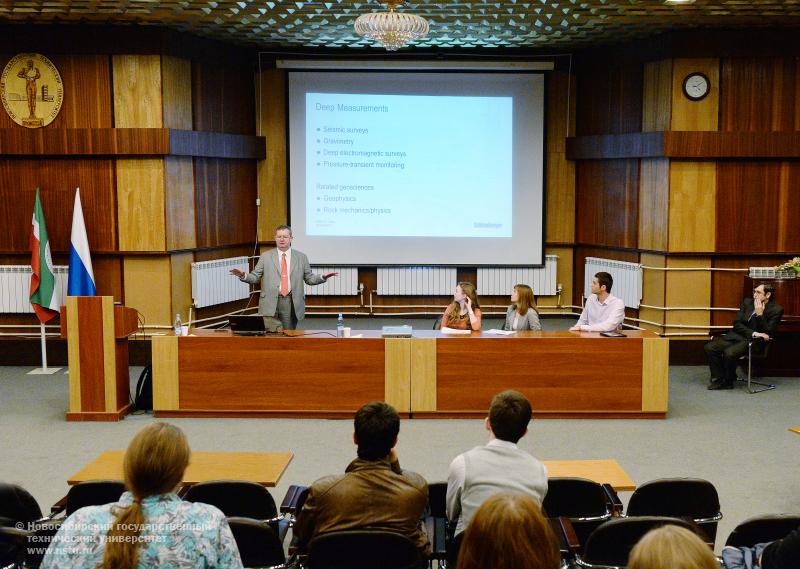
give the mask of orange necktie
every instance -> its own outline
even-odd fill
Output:
[[[280,295],[286,297],[289,293],[288,272],[287,267],[286,254],[282,252],[281,265],[281,274]]]

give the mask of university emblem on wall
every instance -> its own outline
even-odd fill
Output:
[[[55,65],[46,57],[40,54],[24,53],[13,57],[3,70],[0,80],[0,94],[4,108],[15,123],[27,128],[39,128],[50,124],[56,117],[60,111],[63,99],[63,86],[61,77]]]

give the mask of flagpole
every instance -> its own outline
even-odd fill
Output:
[[[42,370],[47,372],[48,368],[46,348],[45,327],[44,323],[40,323],[40,338],[42,361]]]
[[[47,361],[46,347],[45,322],[50,320],[57,315],[60,305],[60,294],[54,273],[43,211],[41,205],[39,188],[37,188],[29,243],[31,248],[31,276],[30,301],[40,323],[40,338],[42,362],[42,366],[27,373],[31,375],[54,374],[62,368],[48,368]]]
[[[28,374],[31,375],[51,375],[56,373],[62,369],[59,367],[49,369],[47,360],[46,345],[45,324],[40,321],[40,339],[41,353],[42,367],[31,370]]]

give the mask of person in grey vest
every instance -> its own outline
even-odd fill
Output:
[[[518,448],[517,443],[526,433],[532,416],[531,405],[527,398],[519,392],[509,390],[497,394],[492,400],[485,426],[491,437],[487,445],[474,448],[456,457],[452,462],[449,469],[446,500],[447,516],[451,521],[457,520],[456,535],[465,530],[474,514],[484,501],[496,494],[504,492],[514,492],[531,496],[540,506],[547,492],[547,470],[543,464],[527,452]]]

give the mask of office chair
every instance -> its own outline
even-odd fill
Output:
[[[720,510],[719,496],[713,484],[706,480],[695,478],[670,478],[651,481],[639,486],[632,494],[626,512],[626,517],[647,516],[665,516],[692,519],[707,535],[706,541],[713,546],[716,538],[718,522],[723,516]]]
[[[615,490],[609,484],[601,484],[587,479],[568,477],[555,477],[548,480],[548,490],[542,505],[543,511],[547,517],[554,518],[565,517],[569,520],[580,544],[584,545],[590,535],[600,524],[622,514],[623,505]]]
[[[283,515],[278,514],[275,502],[267,488],[254,482],[217,480],[197,483],[187,488],[182,497],[185,501],[205,503],[217,507],[228,517],[240,517],[263,521],[271,525],[282,541],[288,530],[288,523],[284,523]]]
[[[20,486],[12,484],[0,483],[0,526],[7,526],[11,527],[20,522],[26,524],[33,522],[42,518],[42,512],[37,502],[29,492]]]
[[[766,361],[771,347],[772,341],[763,343],[763,351],[753,354],[753,344],[758,340],[752,340],[748,342],[748,354],[740,357],[740,362],[747,361],[747,374],[746,378],[741,378],[737,377],[737,381],[746,381],[748,393],[752,394],[775,389],[776,385],[752,380],[752,368],[754,359],[760,362]],[[755,390],[750,386],[754,384],[761,387]]]
[[[644,535],[653,529],[669,524],[678,525],[697,533],[698,529],[696,525],[683,519],[667,517],[651,516],[615,518],[600,525],[589,537],[585,545],[583,553],[578,555],[575,560],[578,567],[589,569],[615,569],[627,567],[629,554],[632,549]]]
[[[118,501],[125,490],[124,482],[108,480],[82,482],[71,486],[66,496],[57,502],[51,509],[51,518],[63,512],[67,517],[82,507],[107,504]]]
[[[25,557],[28,540],[28,531],[11,527],[0,527],[0,567],[6,568],[10,567],[15,569],[24,567]]]
[[[742,547],[752,547],[759,543],[771,542],[785,537],[800,526],[800,515],[781,514],[783,515],[767,515],[752,517],[737,525],[726,540],[725,546]]]
[[[442,321],[442,317],[440,315],[434,322],[432,329],[435,330],[441,330]]]
[[[428,562],[420,553],[415,544],[406,536],[392,532],[377,530],[357,530],[332,532],[320,535],[313,539],[309,545],[307,564],[308,569],[372,569],[378,566],[382,569],[422,569],[427,567]]]
[[[265,567],[277,569],[286,567],[286,560],[282,541],[270,525],[264,522],[253,519],[240,517],[228,517],[227,520],[239,551],[244,568]]]

